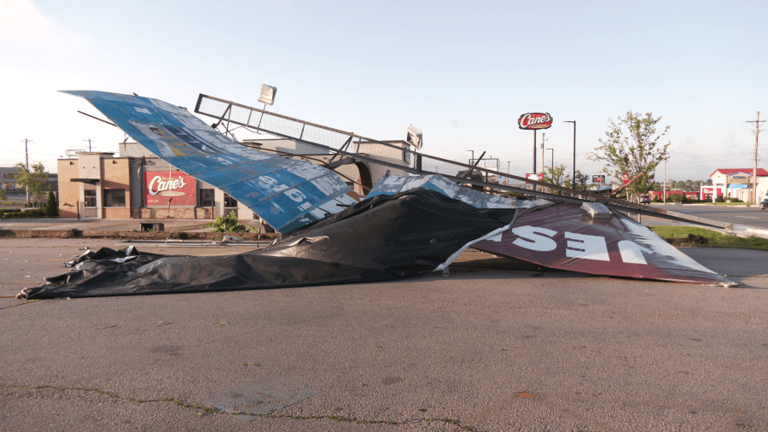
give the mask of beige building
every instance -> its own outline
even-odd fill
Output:
[[[259,219],[259,216],[220,189],[180,171],[156,156],[137,143],[120,143],[119,154],[100,152],[75,152],[72,157],[58,160],[60,218],[124,219],[170,218],[187,219],[211,219],[235,211],[239,219]],[[282,139],[244,141],[244,145],[323,165],[333,160],[333,168],[351,188],[365,196],[376,180],[389,171],[395,174],[405,174],[396,169],[340,157],[304,144]],[[376,150],[377,145],[371,145],[368,149],[363,142],[358,151]],[[407,148],[408,144],[403,141],[390,142]]]

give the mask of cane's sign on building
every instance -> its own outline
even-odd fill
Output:
[[[519,128],[528,130],[547,129],[551,127],[553,121],[552,116],[548,113],[524,113],[518,120]]]
[[[164,172],[145,172],[145,199],[146,205],[168,205],[169,201],[173,205],[196,205],[196,196],[195,179],[186,174],[179,172]]]

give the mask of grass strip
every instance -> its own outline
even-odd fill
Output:
[[[753,237],[745,238],[734,235],[723,234],[715,231],[703,228],[687,226],[652,225],[647,227],[654,232],[664,238],[686,238],[691,234],[704,237],[708,239],[709,243],[702,245],[697,244],[691,245],[680,245],[684,247],[711,247],[736,248],[768,250],[768,240],[757,237]]]

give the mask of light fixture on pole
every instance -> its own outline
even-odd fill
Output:
[[[576,121],[564,121],[564,123],[573,123],[573,133],[574,131],[573,140],[573,171],[572,184],[575,190],[576,186],[576,169],[575,165],[576,161]]]
[[[470,154],[472,155],[470,161],[469,160],[469,165],[472,165],[474,162],[474,150],[465,150],[472,153]]]
[[[264,112],[266,109],[266,105],[273,105],[276,96],[277,88],[266,84],[262,84],[259,95],[258,100],[264,104],[260,118],[258,123],[256,127],[256,132],[259,133],[260,124],[263,118]]]
[[[420,150],[423,144],[423,135],[422,131],[418,129],[411,125],[410,125],[405,129],[407,130],[406,141],[408,143],[418,150]]]
[[[545,150],[551,151],[551,170],[554,170],[554,149],[552,148],[546,148]]]
[[[262,84],[259,95],[258,100],[266,105],[273,105],[277,90],[277,88],[273,86],[265,85],[267,84]]]

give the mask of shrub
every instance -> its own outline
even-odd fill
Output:
[[[725,200],[722,194],[718,194],[715,200],[715,202],[717,202],[721,203],[725,202]]]
[[[45,216],[44,211],[39,209],[24,211],[16,210],[5,210],[2,215],[3,219],[28,218],[41,218]]]
[[[676,193],[675,194],[671,194],[669,197],[670,200],[676,203],[680,203],[684,202],[685,198],[684,194],[680,194]]]
[[[55,218],[59,216],[59,211],[55,196],[52,191],[49,191],[46,204],[45,203],[44,210],[45,216],[51,218]]]
[[[21,211],[20,209],[0,209],[0,218],[4,217],[5,214],[12,213],[17,213]]]
[[[248,231],[248,227],[244,225],[238,224],[237,215],[233,210],[230,214],[217,217],[216,221],[209,224],[203,225],[203,227],[209,227],[214,228],[212,232],[234,232],[236,233]]]

